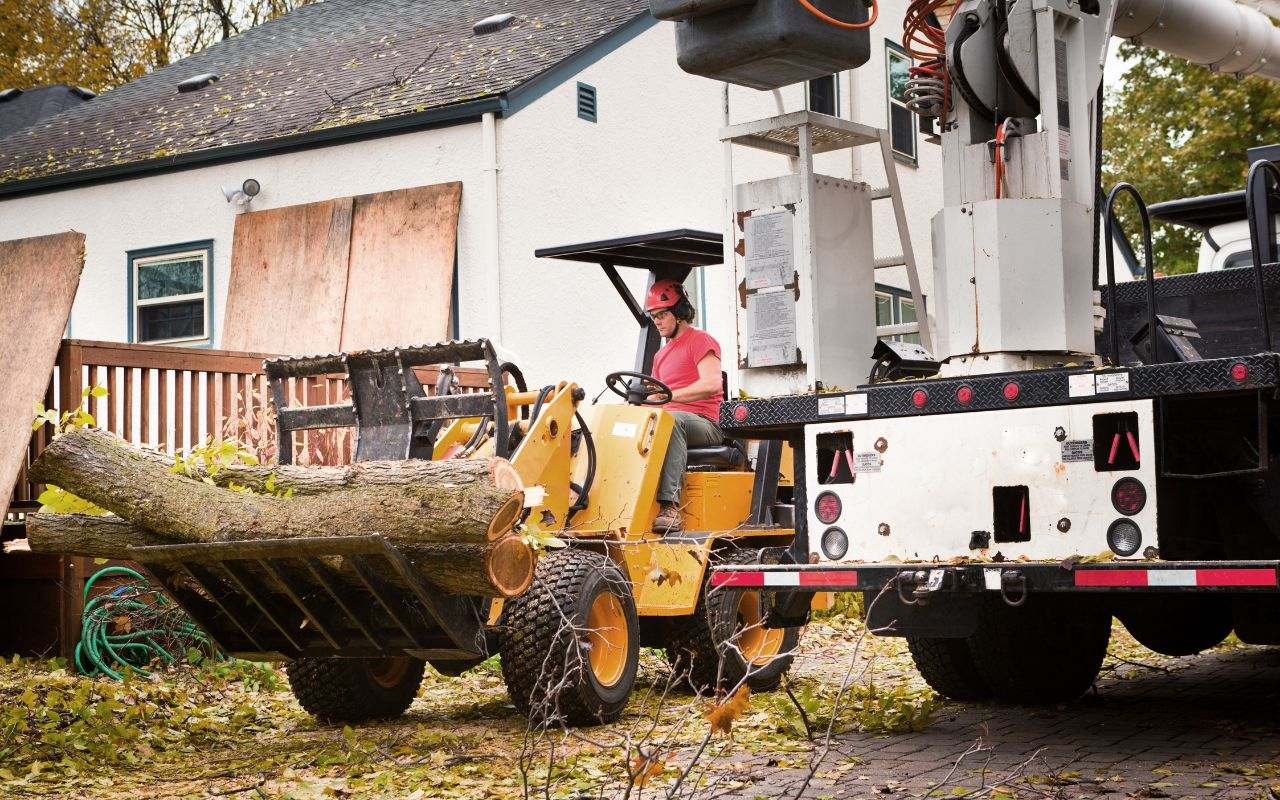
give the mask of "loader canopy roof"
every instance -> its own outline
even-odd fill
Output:
[[[535,249],[534,257],[591,263],[602,268],[640,327],[640,340],[638,345],[635,370],[647,374],[652,366],[652,359],[660,344],[660,337],[638,301],[617,271],[617,267],[643,268],[649,272],[646,288],[657,280],[667,278],[683,282],[694,268],[724,263],[722,234],[689,229],[667,231],[571,245]]]

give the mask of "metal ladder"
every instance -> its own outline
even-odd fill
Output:
[[[793,171],[811,175],[813,154],[878,144],[886,176],[886,186],[871,189],[872,201],[891,200],[900,247],[899,254],[875,257],[873,241],[873,262],[875,270],[905,267],[912,301],[916,310],[917,321],[876,327],[877,338],[918,334],[923,347],[933,353],[933,339],[921,289],[917,265],[907,223],[889,131],[813,111],[805,110],[726,127],[721,137],[727,147],[741,145],[787,156],[792,159]],[[731,153],[726,150],[726,197],[732,197],[734,184]]]
[[[908,226],[894,159],[888,130],[878,129],[880,149],[886,177],[886,186],[872,188],[872,201],[888,199],[892,201],[895,225],[900,243],[900,254],[882,257],[875,257],[873,263],[876,270],[905,267],[910,292],[917,318],[915,322],[877,326],[876,331],[878,337],[919,334],[921,345],[934,354],[931,331],[921,289],[917,266]]]

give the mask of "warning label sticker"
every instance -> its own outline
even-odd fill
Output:
[[[1096,380],[1095,384],[1097,393],[1128,392],[1130,388],[1129,377],[1129,372],[1124,372],[1108,373],[1096,375]]]
[[[855,453],[854,458],[854,468],[856,473],[877,473],[881,472],[882,466],[882,456],[877,452],[867,452]]]
[[[1061,443],[1061,461],[1065,463],[1074,462],[1091,462],[1093,459],[1093,449],[1091,440],[1066,440]]]

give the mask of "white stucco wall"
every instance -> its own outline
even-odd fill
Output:
[[[671,24],[661,22],[496,125],[499,213],[496,249],[492,247],[481,124],[473,123],[0,201],[0,240],[75,229],[87,235],[87,263],[71,321],[73,337],[124,341],[127,334],[127,251],[205,239],[214,240],[214,337],[220,340],[235,213],[219,188],[254,176],[264,188],[251,207],[258,210],[345,196],[457,180],[464,184],[459,232],[460,324],[462,336],[492,336],[516,355],[533,385],[572,378],[594,395],[607,371],[633,368],[636,326],[599,268],[534,259],[536,248],[684,227],[722,230],[725,170],[717,134],[723,122],[723,84],[679,72]],[[883,40],[898,37],[905,0],[882,0],[881,21],[873,31],[871,61],[855,73],[841,75],[842,114],[872,125],[885,126]],[[930,290],[928,220],[937,208],[937,147],[919,142],[921,167],[899,167],[927,294]],[[734,332],[732,275],[728,269],[712,267],[706,277],[706,326],[731,353]],[[771,115],[804,107],[804,88],[796,85],[777,94],[731,87],[730,114],[733,123]],[[860,163],[846,152],[821,156],[818,170],[842,177],[859,174],[876,186],[883,182],[877,149],[864,148]],[[787,171],[787,158],[736,148],[734,180],[743,181]],[[596,87],[600,119],[593,124],[576,117],[576,82]],[[887,208],[877,215],[881,254],[897,252]],[[637,293],[644,284],[640,270],[624,270]],[[881,273],[880,282],[906,284]]]

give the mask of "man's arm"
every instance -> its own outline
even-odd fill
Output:
[[[719,395],[722,389],[721,359],[712,352],[707,352],[697,364],[698,374],[698,379],[687,386],[672,390],[672,401],[687,402],[708,399]]]

